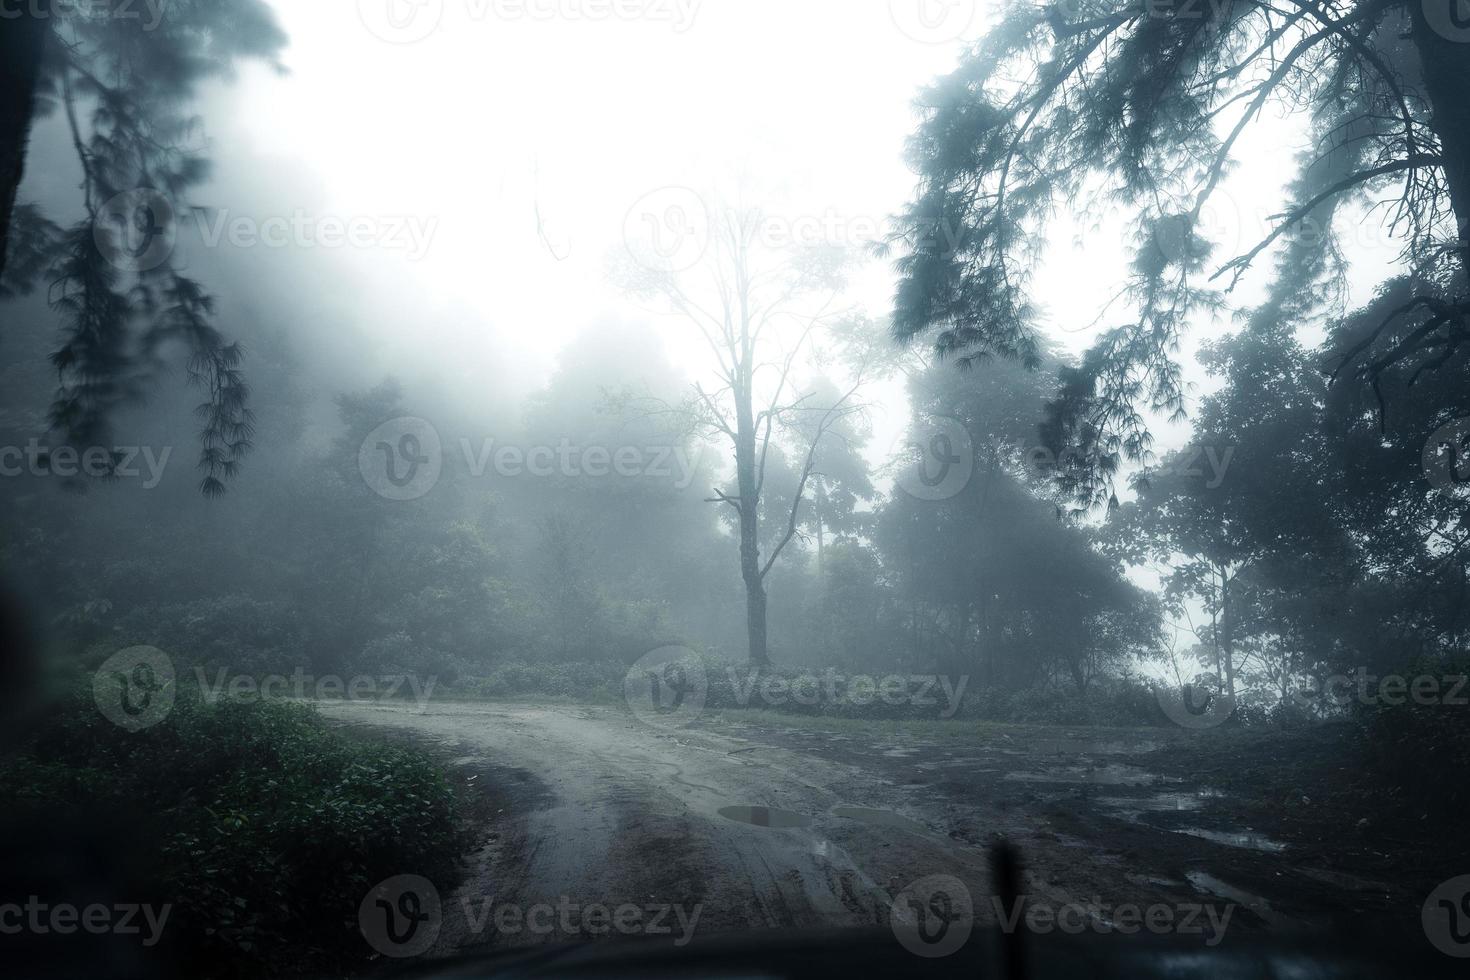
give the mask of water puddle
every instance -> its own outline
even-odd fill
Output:
[[[1254,832],[1217,831],[1201,828],[1184,827],[1180,828],[1168,828],[1173,832],[1196,837],[1227,846],[1271,853],[1278,853],[1284,851],[1288,845]]]
[[[795,812],[771,807],[743,805],[722,807],[717,811],[719,815],[727,819],[756,826],[774,828],[798,828],[811,826],[811,818]]]
[[[1160,777],[1137,768],[1119,764],[1111,764],[1106,766],[1089,767],[1079,766],[1059,767],[1037,772],[1020,771],[1007,773],[1002,779],[1009,781],[1032,783],[1052,783],[1133,786],[1151,786],[1162,781]]]
[[[1157,750],[1163,743],[1146,740],[1089,740],[1072,736],[1072,738],[1040,738],[1027,740],[1024,751],[1029,754],[1076,755],[1100,755],[1141,754]]]
[[[1296,924],[1294,920],[1275,911],[1267,900],[1262,897],[1235,887],[1207,873],[1199,871],[1191,871],[1186,874],[1186,878],[1197,890],[1215,895],[1228,900],[1251,911],[1268,924],[1275,926],[1290,926]]]
[[[1305,868],[1296,868],[1297,873],[1333,887],[1352,892],[1386,895],[1391,891],[1391,886],[1384,882],[1371,880],[1341,872],[1332,871],[1327,869]]]
[[[920,823],[895,812],[881,809],[853,806],[836,806],[830,812],[833,816],[857,821],[876,826],[898,829],[920,835],[929,835],[930,831]]]
[[[1117,810],[1120,817],[1135,821],[1144,813],[1181,812],[1200,810],[1208,800],[1219,798],[1225,794],[1207,787],[1191,791],[1164,791],[1145,797],[1098,797],[1097,802],[1101,805]]]
[[[1097,798],[1098,804],[1111,810],[1116,818],[1155,829],[1196,837],[1226,846],[1270,853],[1279,853],[1287,849],[1288,845],[1252,831],[1225,831],[1189,826],[1159,826],[1156,822],[1146,819],[1147,815],[1196,812],[1203,809],[1207,801],[1223,797],[1224,793],[1210,788],[1201,788],[1194,790],[1164,791],[1141,797],[1112,796]]]

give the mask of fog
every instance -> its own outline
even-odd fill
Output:
[[[1102,936],[1133,912],[1172,924],[1098,955],[1206,950],[1210,970],[1299,954],[1326,974],[1388,954],[1429,975],[1463,954],[1470,864],[1453,824],[1465,801],[1467,308],[1470,123],[1451,94],[1464,79],[1463,0],[1293,5],[731,0],[108,0],[5,8],[4,231],[0,251],[0,563],[6,644],[0,790],[20,801],[6,826],[0,922],[31,976],[91,975],[121,950],[119,976],[370,976],[402,958],[431,971],[461,960],[489,976],[526,944],[620,942],[588,922],[627,911],[630,937],[700,951],[727,970],[806,976],[803,956],[751,949],[754,928],[862,965],[968,971],[1026,959],[1064,973],[1072,953],[1004,915],[1026,904]],[[74,944],[43,924],[108,897],[138,907],[150,942],[109,926]],[[67,862],[145,842],[88,877]],[[1383,924],[1393,941],[1359,950],[1364,923]],[[817,932],[835,925],[855,936],[844,953]]]

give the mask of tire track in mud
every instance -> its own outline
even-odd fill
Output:
[[[984,851],[936,834],[873,826],[831,814],[842,804],[879,808],[909,803],[890,781],[850,765],[708,731],[681,730],[675,737],[612,709],[561,709],[483,704],[441,704],[425,710],[406,707],[335,702],[321,705],[327,717],[452,741],[458,753],[489,764],[526,770],[545,791],[524,813],[508,814],[504,845],[445,904],[445,926],[435,953],[522,942],[582,938],[562,935],[501,937],[471,928],[461,911],[461,900],[507,902],[523,906],[563,900],[608,905],[662,903],[700,908],[700,931],[886,923],[892,896],[917,877],[943,873],[961,878],[977,897],[987,889]],[[731,806],[773,807],[810,817],[807,827],[757,827],[722,817],[718,809]]]

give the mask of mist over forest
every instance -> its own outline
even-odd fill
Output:
[[[1470,853],[1459,841],[1469,739],[1470,119],[1470,6],[1465,1],[971,3],[534,3],[29,0],[0,10],[0,586],[3,590],[0,937],[23,976],[516,975],[527,947],[637,950],[602,973],[895,969],[1097,972],[1135,954],[1145,977],[1185,949],[1208,975],[1302,960],[1326,976],[1436,974],[1470,953]],[[93,907],[120,910],[94,930],[57,927]],[[1076,947],[1023,912],[1078,922]],[[751,949],[754,930],[790,946]]]

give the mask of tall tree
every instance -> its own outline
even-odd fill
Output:
[[[46,20],[28,12],[13,20],[7,12],[5,27],[0,32],[0,282],[4,277],[16,194],[24,172],[24,163],[34,111],[36,90],[43,53],[49,32]]]
[[[796,394],[794,370],[811,334],[822,321],[840,284],[841,255],[825,249],[787,250],[767,247],[762,237],[765,218],[759,211],[729,209],[710,216],[708,252],[691,270],[683,270],[660,258],[656,249],[637,251],[621,273],[626,286],[637,295],[660,298],[699,331],[709,352],[715,385],[696,384],[691,408],[700,427],[731,449],[735,481],[733,487],[715,490],[710,502],[732,507],[738,528],[740,570],[745,593],[749,661],[759,670],[769,664],[766,578],[797,532],[801,507],[817,462],[819,446],[834,425],[860,409],[852,400],[862,379],[824,406]],[[773,540],[763,551],[762,514],[775,436],[791,429],[798,418],[816,419],[807,423],[808,437],[798,456],[795,484]],[[826,302],[806,306],[815,293],[826,293]]]
[[[1444,355],[1470,343],[1470,290],[1466,281],[1470,223],[1470,64],[1456,0],[1293,0],[1277,6],[1248,0],[1172,5],[1140,0],[1079,0],[1068,4],[1014,5],[957,70],[925,94],[923,122],[911,145],[921,187],[890,244],[901,252],[894,331],[905,340],[933,331],[938,351],[967,359],[996,354],[1039,364],[1035,309],[1029,293],[1030,269],[1041,253],[1047,217],[1062,203],[1083,214],[1091,202],[1119,202],[1133,214],[1133,260],[1118,300],[1129,308],[1076,366],[1062,369],[1063,390],[1048,409],[1046,436],[1053,449],[1072,449],[1059,480],[1083,509],[1108,502],[1123,464],[1150,458],[1149,412],[1182,416],[1185,397],[1176,350],[1191,317],[1220,308],[1227,292],[1262,254],[1288,237],[1287,256],[1311,276],[1301,296],[1321,298],[1311,287],[1342,273],[1331,219],[1348,201],[1386,192],[1415,287],[1406,303],[1386,311],[1362,344],[1342,358],[1370,382],[1401,360],[1438,368]],[[1284,207],[1265,236],[1239,255],[1214,259],[1215,245],[1200,234],[1200,214],[1221,186],[1241,137],[1268,109],[1303,117],[1312,137]]]
[[[285,39],[264,0],[178,0],[152,9],[131,3],[33,5],[5,16],[6,90],[0,101],[0,248],[6,252],[4,292],[26,292],[42,279],[49,281],[52,305],[63,319],[63,342],[51,357],[60,382],[51,412],[52,425],[69,441],[80,446],[105,445],[110,421],[156,375],[162,353],[178,344],[187,351],[187,377],[207,394],[201,407],[200,489],[207,495],[220,494],[250,447],[254,425],[240,364],[244,353],[213,326],[213,301],[201,283],[181,273],[172,251],[185,194],[205,177],[208,165],[197,144],[197,122],[185,109],[200,82],[228,74],[243,59],[273,60]],[[81,219],[64,228],[28,205],[13,206],[32,120],[60,108],[82,172]]]

